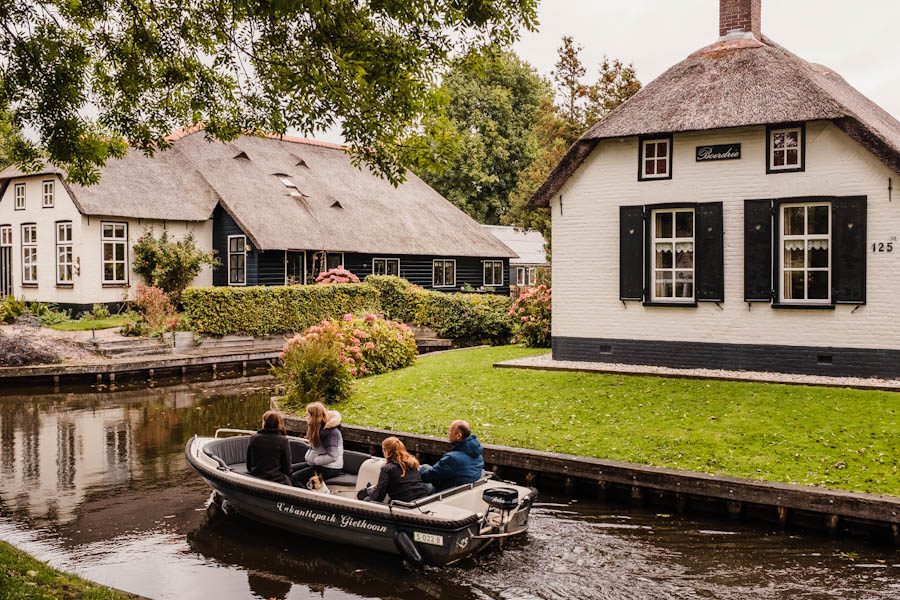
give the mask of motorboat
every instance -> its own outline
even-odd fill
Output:
[[[488,471],[476,482],[459,486],[410,502],[387,499],[382,503],[358,500],[357,492],[377,483],[385,459],[360,452],[344,450],[344,467],[340,475],[326,479],[322,489],[310,490],[256,478],[246,472],[246,455],[252,431],[219,428],[213,437],[194,436],[188,441],[185,452],[188,463],[214,490],[213,497],[225,510],[297,534],[399,555],[415,564],[447,565],[480,552],[493,543],[527,532],[529,515],[537,494],[536,490],[498,479]],[[293,463],[302,462],[309,447],[306,439],[288,435]]]

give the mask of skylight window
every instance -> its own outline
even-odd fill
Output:
[[[296,189],[297,187],[294,183],[289,177],[283,176],[279,177],[280,181],[287,187]]]

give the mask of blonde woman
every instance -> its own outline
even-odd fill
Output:
[[[299,487],[305,487],[309,479],[316,474],[320,475],[324,480],[340,475],[343,467],[343,441],[340,426],[340,415],[333,411],[329,412],[321,402],[316,402],[306,405],[307,437],[309,448],[305,456],[305,462],[295,466],[292,478],[293,485]]]
[[[360,491],[358,497],[364,500],[376,502],[382,502],[387,495],[393,500],[408,502],[424,497],[427,493],[419,472],[420,462],[406,450],[404,443],[396,437],[391,436],[382,441],[382,449],[386,462],[380,472],[379,479],[376,485]]]

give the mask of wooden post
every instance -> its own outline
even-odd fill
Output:
[[[643,490],[638,486],[632,486],[631,491],[631,498],[633,502],[637,503],[641,503],[643,499]]]
[[[186,366],[181,366],[181,381],[183,384],[186,380],[186,374],[187,370]]]
[[[575,480],[571,477],[566,477],[564,482],[566,494],[570,494],[574,491],[575,485]]]
[[[686,493],[677,492],[675,495],[675,501],[676,511],[679,513],[683,513],[687,511],[688,497]]]
[[[152,379],[153,378],[155,374],[155,370],[151,368],[151,369],[148,370],[149,377]]]
[[[109,378],[109,389],[112,391],[116,390],[115,389],[115,382],[116,376],[115,372],[110,372],[108,376]]]
[[[742,502],[730,500],[731,501],[727,501],[727,508],[729,515],[732,519],[736,519],[740,518],[742,507]]]
[[[597,488],[597,496],[598,500],[602,500],[607,498],[609,489],[609,482],[606,480],[599,480]]]
[[[839,515],[835,514],[831,514],[826,517],[825,525],[829,535],[833,536],[837,534],[838,530],[839,520]]]
[[[788,511],[787,507],[781,506],[777,506],[777,512],[778,524],[780,528],[784,529],[786,527],[788,516]]]
[[[242,362],[242,376],[245,377],[247,376],[247,362],[248,361],[244,360]]]
[[[213,380],[217,379],[217,363],[212,363],[212,378]]]
[[[103,378],[103,374],[98,372],[96,375],[96,383],[99,384],[97,385],[102,384]]]
[[[896,523],[891,524],[892,538],[894,545],[900,545],[900,526]]]
[[[525,485],[529,487],[533,487],[537,479],[537,475],[532,471],[527,471],[525,479]]]

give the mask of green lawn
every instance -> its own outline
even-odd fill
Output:
[[[84,580],[75,576],[60,572],[5,543],[0,540],[0,598],[22,600],[123,600],[136,598]]]
[[[105,319],[85,320],[72,320],[50,326],[52,329],[60,331],[85,331],[93,329],[99,330],[104,329],[121,327],[125,324],[126,318],[121,316],[113,316]]]
[[[482,441],[507,445],[759,479],[900,495],[900,393],[768,384],[492,368],[494,362],[547,351],[510,346],[474,349],[421,357],[413,367],[360,380],[352,398],[338,406],[346,423],[443,436],[450,421],[458,417],[469,421]]]

